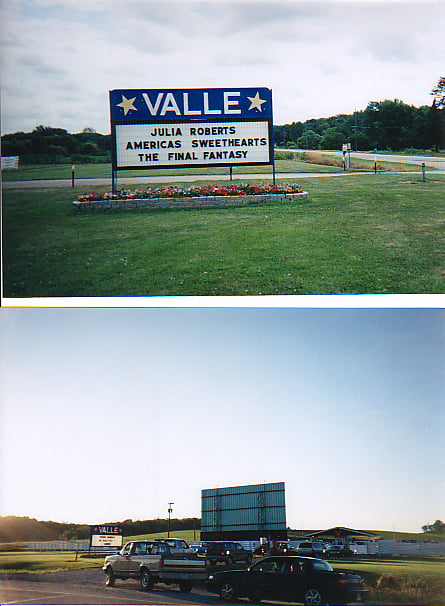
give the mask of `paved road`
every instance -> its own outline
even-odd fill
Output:
[[[212,181],[216,180],[229,181],[230,175],[170,175],[168,176],[161,176],[119,177],[117,184],[118,189],[124,185],[153,184],[171,182],[187,182]],[[3,182],[2,189],[17,189],[40,188],[44,189],[55,188],[71,188],[72,184],[70,179],[57,179],[43,180],[16,181]],[[300,181],[301,179],[317,177],[343,178],[347,178],[351,176],[362,175],[374,176],[374,173],[368,172],[355,171],[352,173],[347,172],[329,173],[276,173],[276,179],[292,179]],[[111,177],[107,178],[76,179],[75,184],[76,187],[81,187],[87,190],[99,185],[109,185],[111,189]],[[248,174],[240,174],[234,175],[234,179],[249,179],[272,180],[273,176],[269,173],[261,173],[257,174],[252,173]],[[411,171],[400,171],[392,174],[404,174],[415,175],[418,173]],[[441,171],[431,171],[431,174],[445,174],[445,170]]]

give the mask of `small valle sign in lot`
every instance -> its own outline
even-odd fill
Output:
[[[90,526],[90,547],[122,547],[123,541],[123,527],[113,524],[105,524],[101,525]]]

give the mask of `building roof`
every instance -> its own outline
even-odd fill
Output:
[[[335,527],[325,530],[313,531],[304,536],[311,537],[318,536],[338,538],[351,537],[361,537],[378,538],[379,536],[378,534],[367,531],[358,530],[342,527]]]

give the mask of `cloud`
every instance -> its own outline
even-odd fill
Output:
[[[182,88],[221,86],[268,86],[274,89],[274,113],[276,124],[361,110],[373,99],[396,98],[417,105],[431,103],[429,92],[441,76],[444,57],[441,32],[445,29],[443,4],[438,2],[361,2],[334,0],[319,2],[257,0],[229,1],[208,0],[174,1],[126,0],[125,5],[115,0],[13,0],[4,0],[1,10],[3,22],[3,132],[33,129],[39,123],[62,127],[76,133],[87,124],[102,132],[109,132],[107,94],[111,88]]]

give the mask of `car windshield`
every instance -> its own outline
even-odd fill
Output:
[[[314,560],[313,562],[313,566],[314,570],[318,571],[329,572],[333,572],[333,568],[330,564],[329,562],[322,560]]]

